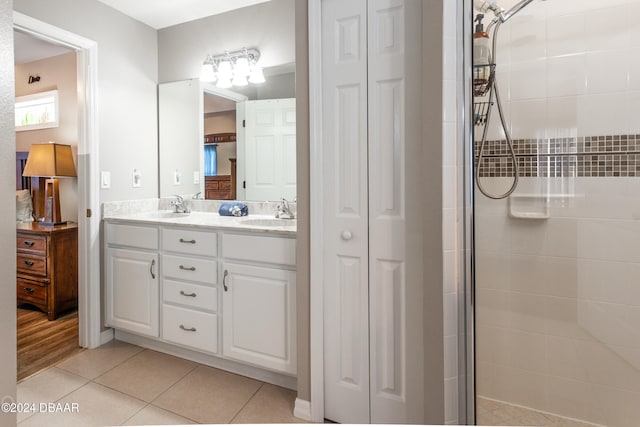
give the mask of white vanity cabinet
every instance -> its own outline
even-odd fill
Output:
[[[159,309],[158,305],[159,291],[159,278],[158,231],[157,227],[134,226],[121,224],[105,223],[106,253],[105,278],[105,309],[106,325],[112,327],[151,337],[159,337]]]
[[[217,287],[218,277],[217,246],[217,233],[213,232],[180,228],[161,228],[162,252],[162,338],[167,341],[210,353],[218,353],[218,308]]]
[[[116,329],[115,337],[121,340],[290,388],[295,388],[296,360],[296,306],[295,237],[288,233],[260,230],[234,229],[201,225],[148,223],[139,220],[114,219],[105,221],[106,325]]]
[[[281,372],[292,374],[296,374],[295,285],[296,280],[295,265],[295,239],[280,237],[224,233],[222,247],[224,260],[223,267],[222,297],[223,305],[223,354],[227,357]]]

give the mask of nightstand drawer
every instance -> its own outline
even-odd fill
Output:
[[[32,303],[37,305],[41,305],[46,304],[46,287],[39,283],[17,278],[17,298],[19,302],[24,303]]]
[[[23,254],[18,253],[17,258],[17,271],[21,273],[45,277],[47,276],[47,259],[45,258]]]
[[[21,234],[16,235],[16,247],[18,252],[24,252],[35,253],[39,254],[46,255],[46,236],[31,235]]]

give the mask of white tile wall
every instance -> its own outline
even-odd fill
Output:
[[[506,112],[515,112],[508,117],[508,126],[515,139],[538,137],[542,134],[551,137],[605,135],[625,133],[640,133],[640,122],[636,119],[640,101],[637,96],[629,97],[627,90],[640,91],[640,25],[640,2],[636,0],[565,0],[546,2],[536,0],[500,28],[496,70]],[[541,102],[546,102],[549,110],[557,110],[561,104],[567,107],[560,113],[568,119],[567,125],[561,125],[559,116],[552,114],[545,118],[535,114],[541,107]],[[490,128],[489,139],[502,138],[495,113]],[[515,0],[500,1],[503,7],[508,8],[515,4]],[[573,108],[564,102],[567,97],[578,102]],[[529,120],[521,121],[524,114]]]
[[[459,249],[457,242],[459,233],[457,231],[459,225],[458,214],[459,197],[458,188],[458,175],[461,169],[458,165],[459,142],[457,136],[458,115],[457,94],[458,87],[457,60],[458,33],[457,28],[457,12],[458,2],[443,0],[443,128],[442,152],[443,176],[443,222],[442,227],[443,249],[443,261],[444,353],[444,395],[445,405],[444,412],[446,424],[458,424],[458,324],[457,319],[458,315],[457,298]]]
[[[553,193],[564,187],[570,189],[572,195],[550,202],[550,220],[513,220],[506,215],[507,201],[491,201],[479,196],[476,207],[477,251],[476,343],[477,347],[477,389],[479,395],[593,423],[615,427],[635,425],[640,416],[640,300],[640,257],[638,250],[640,239],[640,178],[574,178],[570,185],[563,179],[542,181],[532,178],[523,178],[517,194]]]

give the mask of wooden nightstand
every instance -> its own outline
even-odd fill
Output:
[[[78,248],[77,224],[73,223],[54,226],[45,226],[34,223],[17,223],[17,305],[27,303],[37,307],[48,314],[48,320],[54,320],[59,313],[77,307],[78,262],[77,258]]]

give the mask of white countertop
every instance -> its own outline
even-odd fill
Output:
[[[157,211],[137,213],[123,213],[106,215],[102,218],[107,221],[125,221],[149,224],[168,225],[201,228],[212,228],[230,230],[272,233],[291,235],[295,235],[297,229],[296,220],[282,219],[277,219],[272,215],[250,215],[242,217],[221,216],[217,213],[209,212],[192,212],[188,214],[176,214],[168,210],[166,211]]]

